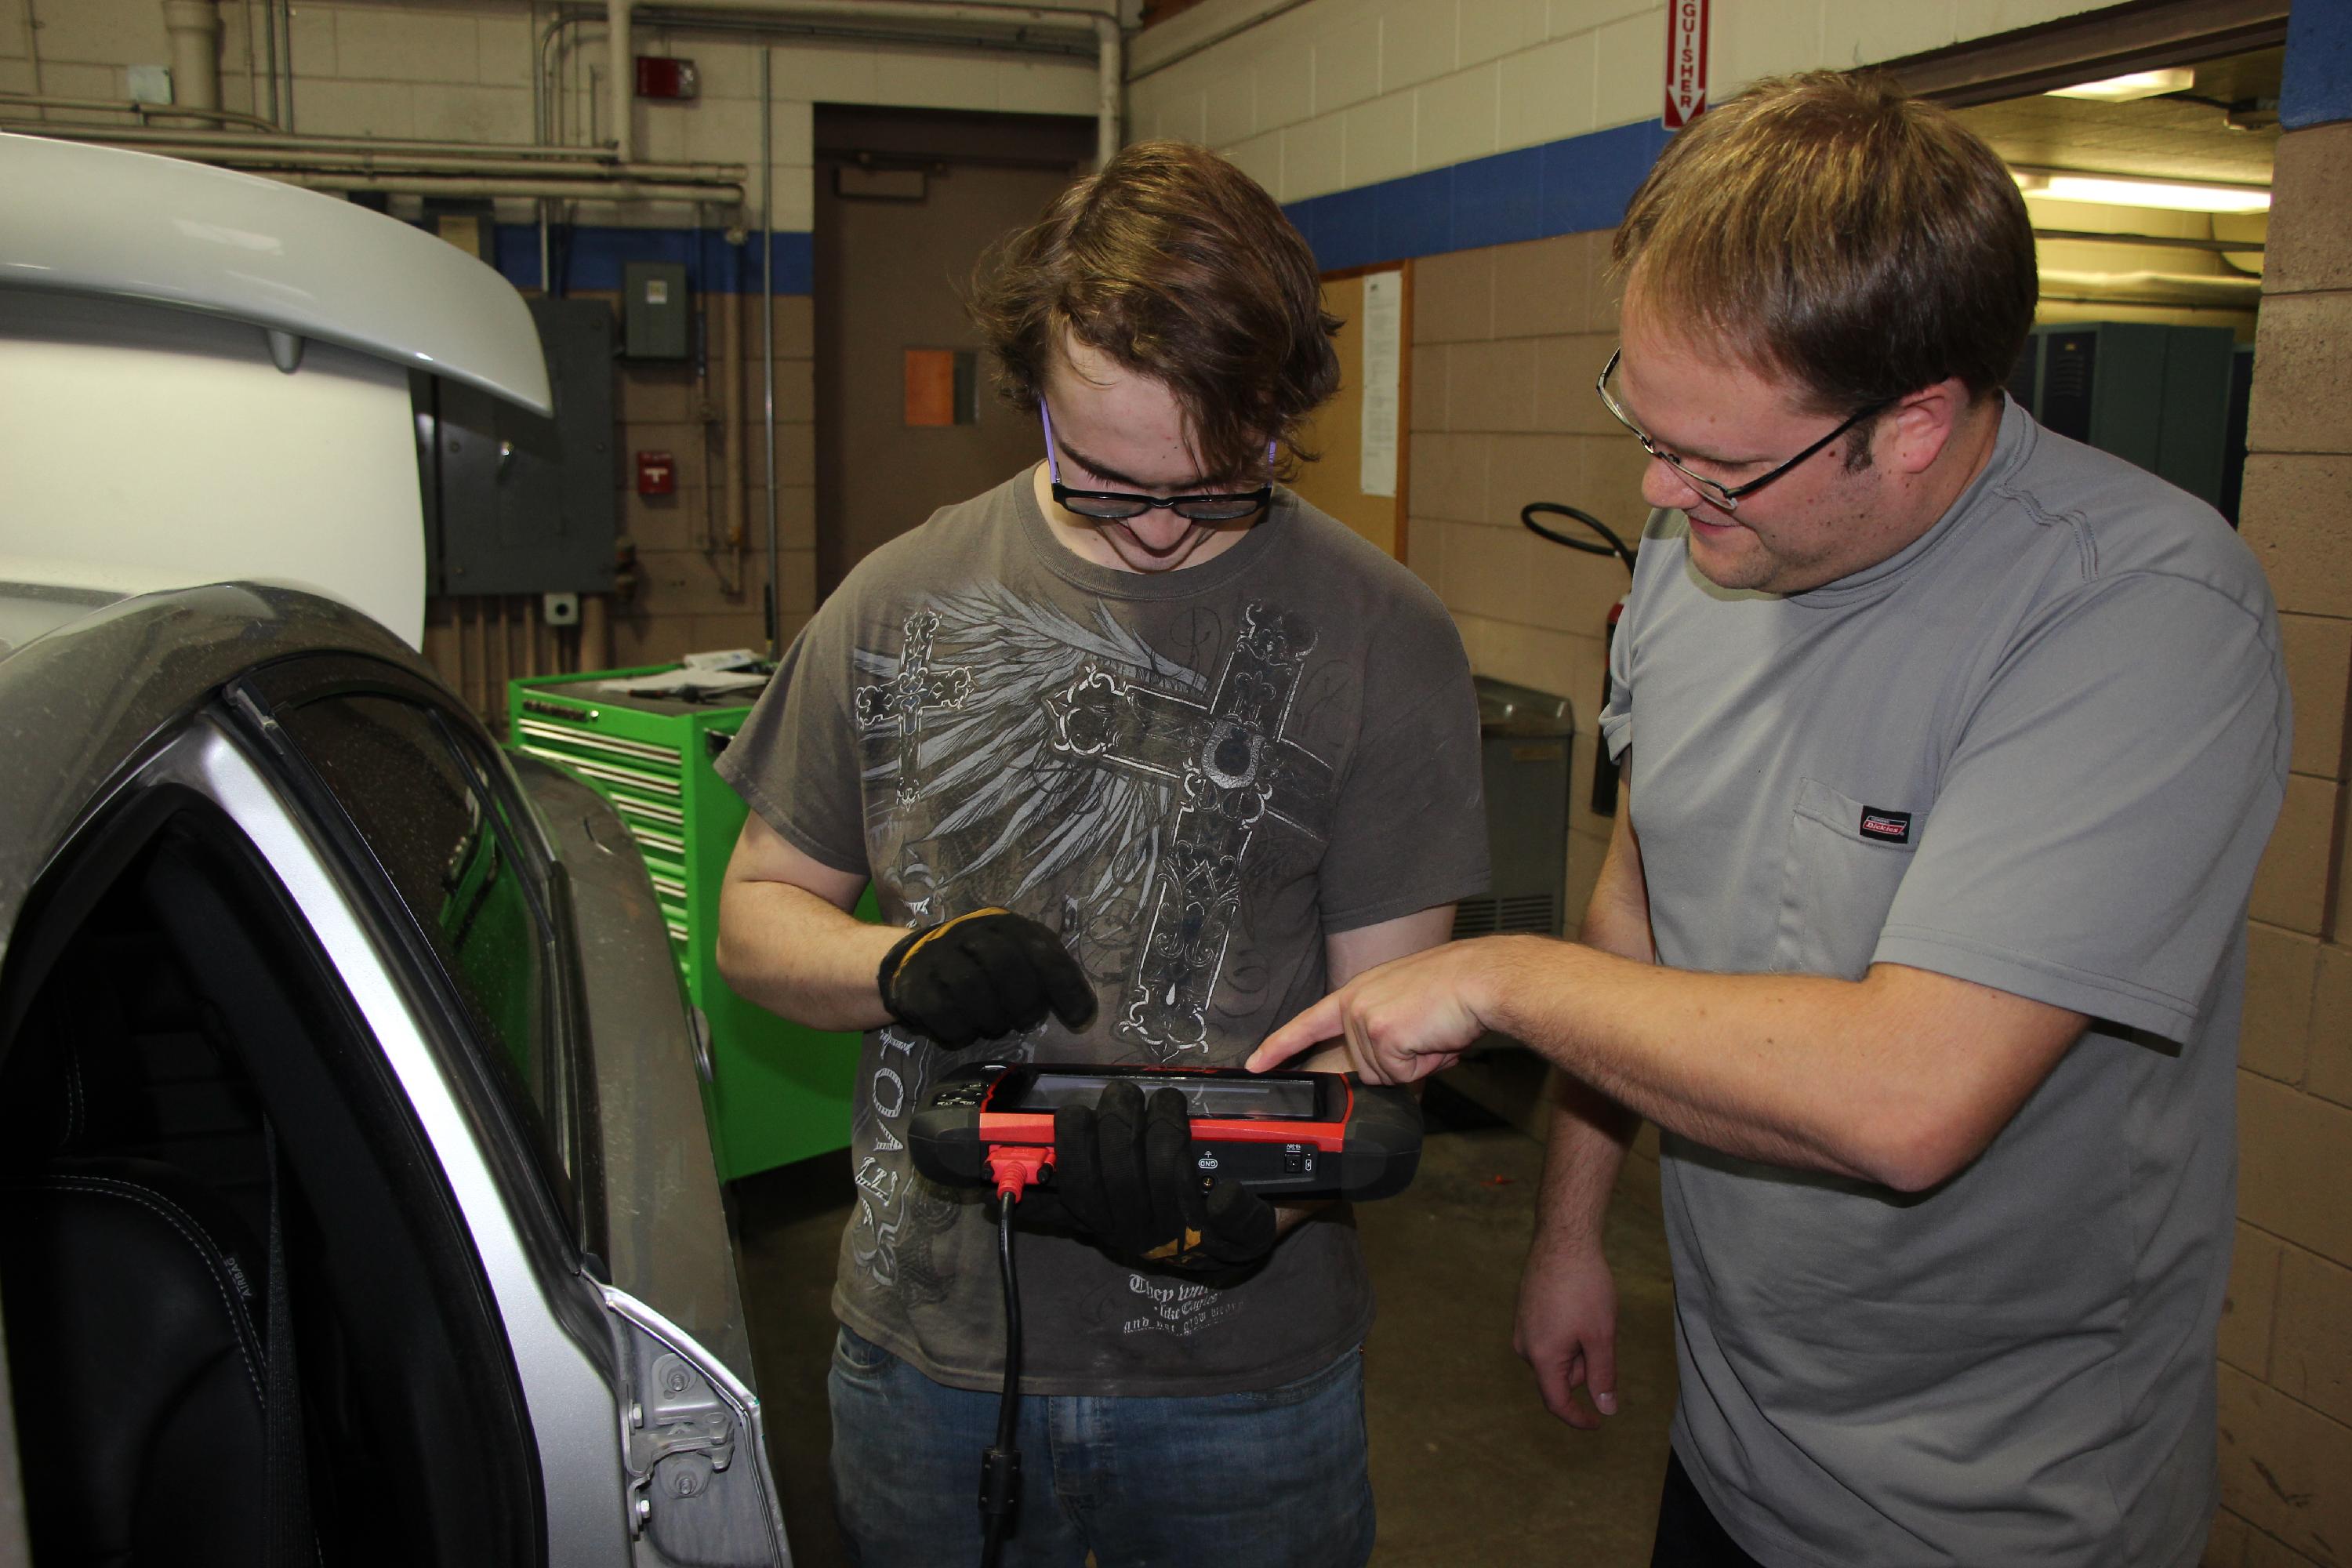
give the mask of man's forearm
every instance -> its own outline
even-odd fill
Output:
[[[1555,1073],[1548,1088],[1550,1113],[1538,1198],[1535,1247],[1599,1250],[1614,1181],[1640,1119],[1623,1106],[1568,1073]]]
[[[1493,943],[1478,1012],[1611,1100],[1674,1131],[1734,1155],[1907,1187],[1936,1179],[1949,1163],[1941,1154],[1969,1131],[1954,1126],[1949,1108],[1979,1099],[1971,1051],[1937,1047],[1937,1020],[1906,1017],[1872,993],[1869,983],[1783,974],[1719,975],[1635,963],[1576,944],[1533,938],[1497,938]]]
[[[766,1009],[810,1026],[828,1030],[866,1029],[890,1022],[876,984],[879,964],[904,931],[861,921],[808,889],[776,881],[741,880],[729,883],[722,890],[717,962],[720,973],[736,991]]]
[[[1614,1181],[1641,1119],[1624,1106],[1569,1073],[1555,1071],[1548,1087],[1550,1112],[1538,1213],[1536,1247],[1599,1247]],[[1655,952],[1638,856],[1622,799],[1610,848],[1582,920],[1581,942],[1634,963],[1653,963]]]

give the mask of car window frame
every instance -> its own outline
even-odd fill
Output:
[[[593,1065],[567,876],[523,790],[485,731],[437,686],[397,666],[362,654],[305,654],[254,668],[226,687],[227,707],[322,833],[382,940],[396,943],[413,973],[425,982],[427,1008],[456,1090],[503,1186],[516,1195],[533,1245],[565,1271],[596,1273],[607,1243]],[[551,1181],[492,1062],[502,1047],[481,1035],[461,989],[362,831],[278,716],[316,700],[352,695],[386,698],[421,707],[455,746],[473,786],[488,794],[502,827],[530,861],[547,899],[541,913],[551,940],[548,1041],[554,1109],[541,1110],[569,1181],[566,1192]]]

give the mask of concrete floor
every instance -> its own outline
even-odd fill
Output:
[[[1532,1216],[1542,1152],[1532,1137],[1440,1089],[1429,1100],[1429,1131],[1419,1177],[1407,1194],[1358,1210],[1363,1246],[1378,1293],[1379,1320],[1366,1348],[1372,1476],[1381,1527],[1373,1568],[1459,1568],[1574,1560],[1582,1568],[1637,1568],[1647,1563],[1675,1391],[1668,1259],[1655,1214],[1622,1195],[1611,1217],[1608,1246],[1620,1293],[1620,1413],[1597,1434],[1576,1433],[1549,1415],[1509,1342],[1516,1294]],[[846,1562],[831,1513],[825,1474],[829,1437],[824,1386],[834,1326],[827,1304],[838,1238],[851,1205],[848,1161],[834,1154],[739,1182],[734,1194],[758,1377],[797,1568],[831,1568]]]

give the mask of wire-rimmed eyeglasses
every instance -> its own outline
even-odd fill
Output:
[[[1895,400],[1886,398],[1857,411],[1825,436],[1758,478],[1733,486],[1694,472],[1676,455],[1664,448],[1630,417],[1610,391],[1609,384],[1622,354],[1622,344],[1610,357],[1596,383],[1596,391],[1610,414],[1635,437],[1650,458],[1664,463],[1706,501],[1727,512],[1736,511],[1739,500],[1778,479],[1821,451],[1865,419],[1887,407]]]
[[[1273,480],[1246,492],[1208,493],[1158,497],[1139,492],[1083,490],[1068,488],[1060,481],[1056,447],[1049,411],[1042,396],[1038,401],[1048,456],[1052,497],[1057,504],[1078,515],[1099,521],[1128,521],[1152,510],[1166,509],[1187,520],[1208,522],[1234,521],[1253,515],[1271,501]],[[1270,473],[1276,459],[1276,442],[1268,441],[1265,460]]]

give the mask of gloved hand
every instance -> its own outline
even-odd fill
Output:
[[[1055,1109],[1054,1168],[1049,1186],[1023,1202],[1024,1216],[1048,1223],[1061,1217],[1112,1252],[1140,1261],[1183,1268],[1221,1269],[1250,1263],[1265,1256],[1276,1240],[1276,1218],[1274,1208],[1241,1184],[1211,1176],[1195,1166],[1186,1101],[1179,1089],[1159,1088],[1147,1098],[1132,1081],[1114,1081],[1093,1107],[1066,1105]]]
[[[881,1001],[893,1018],[950,1048],[1031,1028],[1042,1021],[1049,1010],[1073,1030],[1093,1020],[1097,999],[1082,971],[1056,936],[1034,920],[992,906],[907,934],[885,957],[877,974]]]

